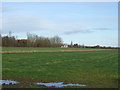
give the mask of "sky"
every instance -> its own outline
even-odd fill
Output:
[[[2,35],[8,35],[9,31],[11,31],[13,35],[17,37],[17,39],[22,39],[27,38],[26,34],[29,32],[30,33],[36,34],[40,36],[48,37],[52,37],[56,35],[60,36],[66,44],[70,44],[71,42],[80,44],[81,45],[88,45],[92,46],[96,45],[107,46],[118,46],[118,3],[116,2],[4,2],[0,8],[1,12],[2,10],[2,15],[0,15],[0,18],[2,18],[2,26],[0,26],[0,30],[2,31]]]

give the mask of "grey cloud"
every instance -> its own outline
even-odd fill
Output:
[[[88,29],[75,30],[67,31],[63,33],[66,35],[74,34],[81,33],[89,33],[94,32],[98,30],[104,30],[102,31],[107,30],[112,30],[109,28],[93,28],[92,30]]]
[[[88,30],[73,30],[71,31],[67,31],[63,33],[67,35],[73,34],[82,33],[90,33],[94,31]]]

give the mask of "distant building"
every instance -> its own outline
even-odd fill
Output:
[[[60,47],[62,48],[68,48],[68,45],[64,44],[64,45]]]

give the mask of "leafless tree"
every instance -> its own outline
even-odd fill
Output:
[[[56,46],[60,46],[64,43],[63,42],[62,38],[58,36],[53,36],[55,37],[50,38],[50,41],[51,45]]]
[[[31,47],[32,46],[33,47],[35,42],[38,37],[36,34],[27,33],[27,41],[28,39],[27,44],[28,48],[30,46]]]

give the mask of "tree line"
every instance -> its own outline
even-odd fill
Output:
[[[2,42],[1,46],[6,47],[59,47],[63,45],[63,41],[61,37],[57,36],[49,37],[51,38],[36,35],[36,34],[27,33],[27,39],[16,39],[15,36],[9,35],[5,36],[1,36],[0,34],[0,40],[1,38]]]

